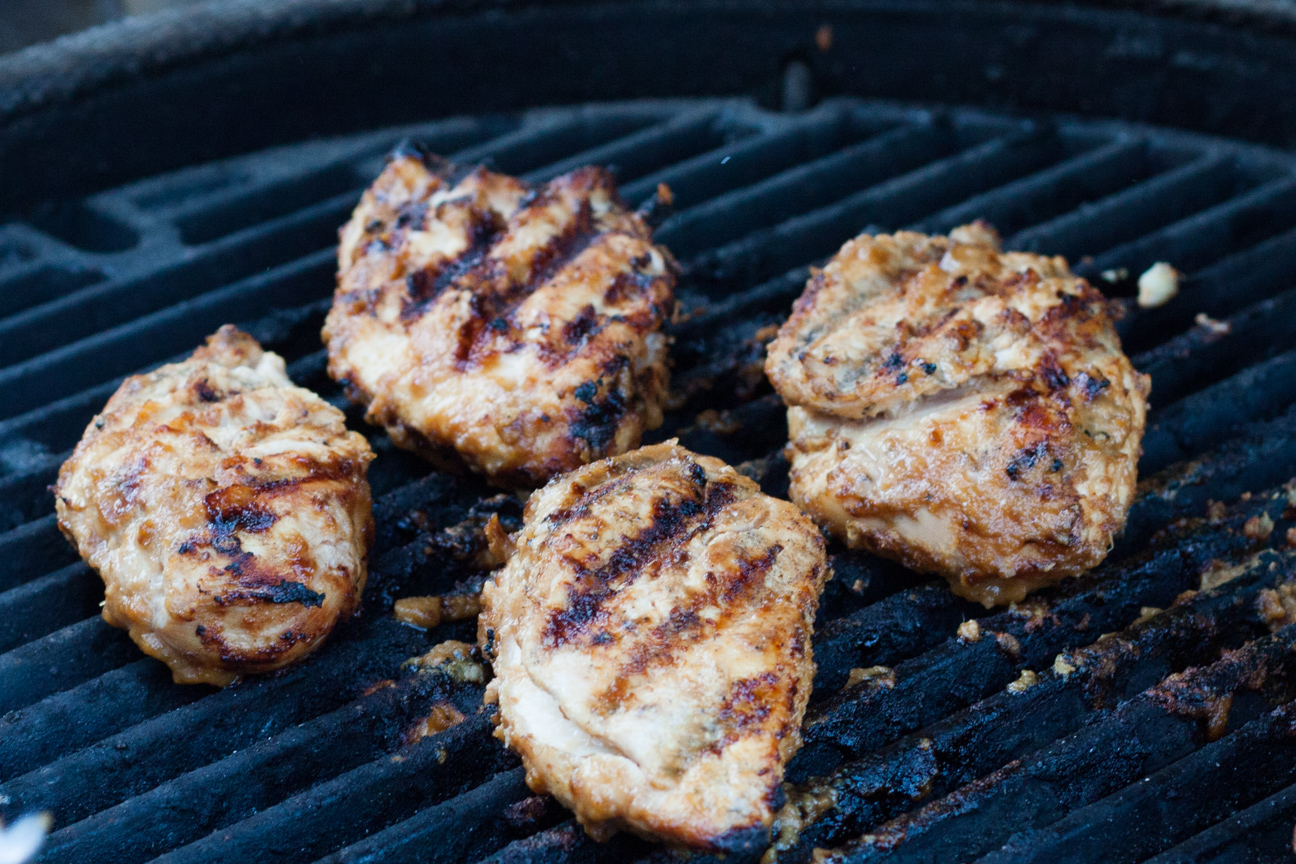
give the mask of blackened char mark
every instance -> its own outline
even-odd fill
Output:
[[[458,282],[466,282],[470,288],[475,284],[491,281],[486,271],[493,270],[499,265],[488,257],[491,250],[501,237],[505,227],[493,210],[474,210],[469,229],[469,242],[467,248],[453,259],[446,259],[410,274],[406,278],[408,297],[402,305],[401,320],[407,322],[419,319],[445,290]]]
[[[261,533],[273,526],[278,517],[264,506],[258,499],[259,490],[247,485],[233,485],[208,494],[203,498],[214,536],[229,536],[236,532]]]
[[[772,567],[783,547],[777,543],[753,557],[741,556],[731,572],[721,574],[724,578],[710,591],[697,592],[671,611],[666,621],[654,628],[648,638],[637,641],[623,663],[613,684],[597,698],[604,711],[610,713],[618,709],[650,669],[672,666],[677,652],[700,639],[705,639],[727,627],[735,611],[747,608],[743,602],[748,594],[760,584]],[[614,643],[615,638],[605,631],[595,633],[591,640],[594,645]],[[704,618],[700,614],[703,607],[720,606],[720,616]],[[724,493],[718,490],[711,496],[719,501]],[[723,486],[719,488],[732,491],[732,487]]]
[[[584,440],[594,454],[602,454],[613,440],[621,420],[627,409],[627,401],[618,389],[612,389],[602,398],[579,412],[571,427],[573,437]]]
[[[678,547],[709,526],[716,513],[734,500],[734,488],[727,484],[707,484],[705,472],[697,465],[689,474],[694,486],[683,500],[664,498],[654,501],[651,523],[635,537],[625,539],[604,565],[598,568],[579,572],[569,589],[566,608],[555,611],[546,625],[543,638],[546,644],[556,646],[568,643],[589,630],[592,623],[602,617],[605,600],[634,582],[654,560],[661,558],[667,547]]]
[[[1046,353],[1040,364],[1041,375],[1046,386],[1052,391],[1064,389],[1070,385],[1070,380],[1051,351]]]
[[[325,595],[310,589],[303,583],[282,579],[278,582],[254,589],[229,592],[214,598],[218,604],[225,605],[241,600],[249,600],[277,604],[298,603],[307,607],[317,607],[322,605]]]
[[[225,398],[225,394],[214,388],[210,384],[208,380],[204,378],[196,382],[192,388],[202,403],[213,403],[218,402]]]
[[[428,143],[420,140],[404,139],[387,156],[388,163],[401,159],[409,159],[420,162],[427,170],[438,177],[445,185],[453,187],[474,171],[481,169],[482,165],[478,163],[467,163],[463,164],[453,163],[434,152]]]
[[[533,253],[526,271],[519,279],[482,284],[483,290],[474,297],[472,320],[461,329],[456,358],[462,368],[482,353],[480,341],[501,331],[497,325],[488,329],[487,324],[504,323],[506,331],[517,308],[528,298],[557,275],[603,234],[595,230],[588,190],[603,182],[603,173],[597,173],[591,178],[587,174],[598,169],[582,169],[572,174],[557,178],[534,192],[509,221],[513,226],[527,223],[527,211],[539,212],[551,206],[560,196],[560,188],[564,186],[576,187],[585,193],[574,211],[556,234]],[[600,317],[584,326],[589,333],[604,326]],[[574,344],[564,328],[568,346]]]
[[[446,170],[451,165],[448,161],[434,152],[427,142],[420,140],[407,138],[399,142],[390,153],[388,157],[389,162],[401,159],[410,159],[421,162],[428,170],[438,174]]]
[[[212,597],[216,603],[223,606],[241,602],[299,603],[307,607],[322,605],[325,595],[310,589],[303,583],[285,579],[277,572],[265,567],[255,555],[242,547],[238,533],[256,534],[266,532],[279,518],[259,500],[258,496],[297,487],[303,479],[289,478],[254,486],[239,484],[220,489],[205,496],[204,501],[209,521],[208,530],[183,543],[177,551],[182,555],[192,554],[201,547],[208,546],[230,560],[222,570],[240,587]],[[337,470],[337,466],[322,466],[323,473],[330,474]],[[314,567],[313,560],[307,566]]]
[[[708,748],[715,753],[720,753],[729,745],[764,725],[772,713],[780,688],[778,674],[772,670],[753,677],[735,682],[728,696],[716,715],[716,724],[725,732]],[[795,684],[790,686],[792,699],[795,699]]]
[[[427,203],[423,201],[413,201],[400,207],[395,225],[396,229],[400,230],[407,229],[420,230],[425,226],[428,207]]]
[[[1048,447],[1046,442],[1041,442],[1033,446],[1024,448],[1016,453],[1006,468],[1006,472],[1011,480],[1017,481],[1022,473],[1029,470],[1042,458],[1047,455]]]
[[[1105,390],[1111,386],[1111,381],[1105,377],[1094,377],[1086,372],[1083,372],[1078,375],[1076,380],[1083,394],[1087,401],[1091,401],[1095,399]]]
[[[222,570],[240,587],[212,596],[213,601],[222,607],[247,602],[300,603],[305,606],[320,606],[325,598],[324,594],[312,590],[302,583],[284,579],[281,575],[262,566],[261,561],[252,553],[244,550],[238,536],[231,532],[214,530],[194,537],[181,544],[176,551],[181,555],[190,555],[207,546],[230,560]]]
[[[693,519],[703,512],[703,506],[697,500],[686,499],[674,504],[668,498],[654,502],[651,524],[636,537],[626,539],[601,568],[580,573],[569,589],[566,608],[556,611],[546,626],[545,643],[555,645],[562,645],[576,638],[601,614],[603,601],[635,581],[650,561],[659,555],[661,548],[673,542],[686,532]]]
[[[602,374],[596,382],[586,382],[576,388],[574,395],[586,407],[575,409],[570,428],[572,437],[584,441],[594,454],[603,454],[614,439],[629,406],[627,399],[616,384],[622,371],[630,364],[627,357],[619,355],[609,359],[602,370]],[[601,398],[597,394],[606,381],[613,382]]]
[[[765,849],[769,845],[771,829],[760,824],[751,826],[731,828],[709,841],[709,845],[712,851],[734,856],[743,861],[748,856],[753,856]],[[777,790],[781,794],[781,786]]]
[[[550,280],[590,246],[595,239],[602,235],[594,229],[589,198],[584,198],[573,217],[557,235],[548,242],[544,248],[538,251],[533,261],[529,281],[529,293]],[[542,194],[538,200],[542,206],[552,198]]]
[[[562,330],[562,337],[566,345],[573,349],[579,346],[587,337],[596,333],[604,327],[604,322],[595,310],[592,304],[586,304],[581,310],[576,317],[564,324]],[[586,398],[581,401],[591,401]]]
[[[783,548],[782,544],[773,544],[755,558],[742,558],[738,563],[733,577],[724,588],[722,599],[725,606],[730,606],[749,592],[765,579],[766,575],[770,572]]]

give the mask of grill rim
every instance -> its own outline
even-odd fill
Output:
[[[260,73],[247,63],[289,48],[306,61],[302,75],[325,74],[336,41],[350,36],[416,39],[402,33],[428,24],[465,26],[456,35],[459,42],[483,41],[500,22],[532,21],[591,50],[576,63],[602,64],[598,75],[574,75],[572,65],[528,76],[528,58],[493,55],[421,118],[517,109],[529,106],[676,96],[761,95],[766,102],[777,101],[780,65],[808,51],[819,93],[991,107],[1000,111],[1050,113],[1075,109],[1076,97],[1102,99],[1085,113],[1296,147],[1296,113],[1283,110],[1285,92],[1296,98],[1296,12],[1262,0],[1089,0],[1060,4],[1039,0],[707,0],[692,4],[669,0],[279,0],[271,10],[252,0],[235,0],[127,19],[0,57],[0,177],[0,208],[17,213],[56,196],[85,194],[180,167],[322,135],[342,134],[406,122],[396,109],[376,108],[351,120],[312,116],[290,136],[269,120],[294,108],[280,95],[220,106],[228,140],[198,144],[133,124],[91,133],[95,159],[43,158],[38,151],[76,152],[72,126],[112,125],[110,112],[139,111],[148,99],[168,99],[166,86],[222,94]],[[905,93],[893,93],[897,82],[874,83],[894,57],[870,63],[869,55],[813,57],[813,32],[820,22],[852,23],[863,16],[882,28],[925,26],[927,33],[978,28],[957,68],[946,63],[926,80],[919,69],[906,70]],[[716,30],[746,28],[723,62],[732,67],[722,78],[700,69],[660,77],[659,37],[642,39],[642,22],[676,23],[675,38],[692,38],[681,54],[716,46]],[[1059,60],[1052,50],[1023,51],[1018,23],[1077,45],[1070,57]],[[1177,119],[1167,122],[1158,96],[1211,91],[1215,111],[1180,104]],[[1060,65],[1083,78],[1078,88],[1038,84]],[[382,100],[351,97],[351,103],[327,114],[343,115]],[[1183,71],[1194,79],[1187,86],[1162,80]],[[1085,71],[1106,65],[1120,68],[1104,78]],[[398,68],[386,68],[374,80],[395,80]],[[1261,73],[1269,94],[1247,85]],[[1199,67],[1176,69],[1180,57],[1194,58]],[[1240,129],[1239,116],[1265,119]],[[1138,54],[1147,45],[1158,45],[1156,56]],[[170,93],[173,111],[188,107]]]

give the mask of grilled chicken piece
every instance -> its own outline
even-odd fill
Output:
[[[338,621],[356,610],[366,577],[366,558],[374,534],[366,466],[374,458],[364,437],[346,430],[342,413],[287,378],[282,357],[263,351],[253,338],[227,324],[188,360],[124,380],[61,469],[55,492],[60,528],[106,583],[105,621],[125,629],[144,652],[170,665],[176,683],[229,684],[242,674],[275,670],[314,651]]]
[[[987,225],[979,223],[954,230],[947,239],[906,232],[852,239],[810,283],[768,351],[766,372],[789,408],[791,498],[851,546],[867,548],[916,569],[944,574],[958,594],[988,605],[1018,601],[1031,590],[1094,566],[1104,558],[1125,519],[1134,492],[1150,382],[1124,356],[1101,294],[1069,271],[1064,258],[1000,252],[999,239]]]
[[[573,810],[590,835],[604,840],[620,828],[680,846],[718,851],[764,848],[785,763],[800,746],[800,725],[815,673],[811,645],[814,616],[827,571],[823,539],[813,524],[790,503],[768,497],[751,481],[714,458],[695,455],[671,441],[602,461],[557,479],[531,497],[511,559],[484,589],[478,637],[496,672],[486,698],[499,700],[497,736],[522,756],[531,789],[552,794]]]
[[[367,420],[386,427],[395,442],[446,467],[458,458],[499,486],[527,489],[588,462],[637,447],[644,431],[659,427],[668,385],[667,342],[660,330],[673,309],[674,262],[663,248],[654,246],[643,218],[624,209],[608,171],[585,167],[538,186],[480,168],[464,170],[423,152],[402,148],[367,192],[340,236],[338,288],[322,334],[330,355],[329,371],[367,411]]]

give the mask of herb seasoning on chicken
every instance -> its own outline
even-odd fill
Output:
[[[867,548],[917,569],[944,574],[958,594],[989,605],[1017,601],[1036,588],[1093,567],[1103,559],[1123,524],[1134,492],[1150,382],[1124,356],[1101,293],[1070,272],[1064,258],[1001,252],[994,230],[978,222],[937,238],[909,232],[854,238],[813,278],[769,349],[766,372],[788,406],[792,499],[851,546]]]
[[[585,167],[538,186],[480,168],[464,170],[408,146],[398,151],[364,197],[340,236],[338,289],[322,335],[329,349],[331,376],[345,383],[352,398],[367,406],[367,420],[386,427],[395,442],[443,465],[460,460],[505,488],[533,487],[583,464],[637,447],[644,431],[660,426],[668,381],[666,338],[660,331],[673,308],[674,262],[665,250],[652,244],[648,224],[622,205],[608,171]]]
[[[123,382],[60,471],[55,493],[60,528],[106,583],[105,621],[126,629],[144,652],[169,664],[177,683],[230,684],[239,674],[273,671],[316,649],[338,621],[356,610],[366,577],[366,559],[374,531],[366,469],[373,456],[363,436],[346,430],[342,413],[287,378],[281,357],[263,350],[252,337],[226,325],[187,360]]]
[[[790,503],[768,497],[752,482],[718,460],[691,453],[671,441],[596,463],[555,480],[531,497],[511,559],[485,588],[478,637],[496,670],[486,698],[499,700],[497,735],[522,756],[532,790],[550,793],[574,811],[590,835],[603,840],[620,828],[680,846],[718,851],[757,850],[766,844],[784,766],[800,745],[800,726],[814,676],[811,642],[815,612],[827,571],[823,539],[813,524]]]

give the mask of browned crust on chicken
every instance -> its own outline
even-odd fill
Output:
[[[622,206],[610,174],[602,168],[584,167],[537,187],[482,168],[467,170],[409,148],[397,152],[364,197],[340,236],[338,290],[322,334],[330,354],[329,374],[346,384],[352,398],[367,406],[367,420],[386,427],[395,442],[445,466],[459,460],[505,487],[533,487],[582,464],[638,446],[644,431],[660,426],[668,384],[666,341],[660,330],[673,309],[674,262],[663,248],[652,245],[649,226]]]
[[[177,683],[228,684],[241,674],[267,672],[293,662],[316,648],[339,620],[355,612],[365,582],[367,554],[374,534],[366,469],[373,456],[363,436],[346,430],[342,413],[287,379],[282,358],[263,350],[252,337],[226,325],[186,361],[126,379],[92,423],[61,471],[55,488],[59,527],[106,583],[104,620],[127,630],[143,651],[169,665]]]
[[[671,441],[587,466],[552,482],[531,497],[513,557],[484,589],[478,638],[496,668],[487,698],[499,700],[497,735],[522,756],[531,789],[552,794],[574,811],[589,833],[602,840],[621,828],[680,846],[717,851],[755,848],[766,841],[783,767],[800,745],[800,725],[815,674],[811,646],[814,615],[827,570],[822,536],[793,505],[761,494],[757,485],[716,459],[693,454]]]
[[[1000,252],[997,234],[980,222],[939,238],[907,232],[852,239],[811,281],[769,350],[766,372],[788,406],[793,500],[849,544],[892,557],[917,570],[943,573],[959,594],[990,604],[1019,600],[1032,589],[1099,564],[1122,528],[1133,494],[1150,381],[1125,358],[1101,293],[1070,273],[1064,258]]]

